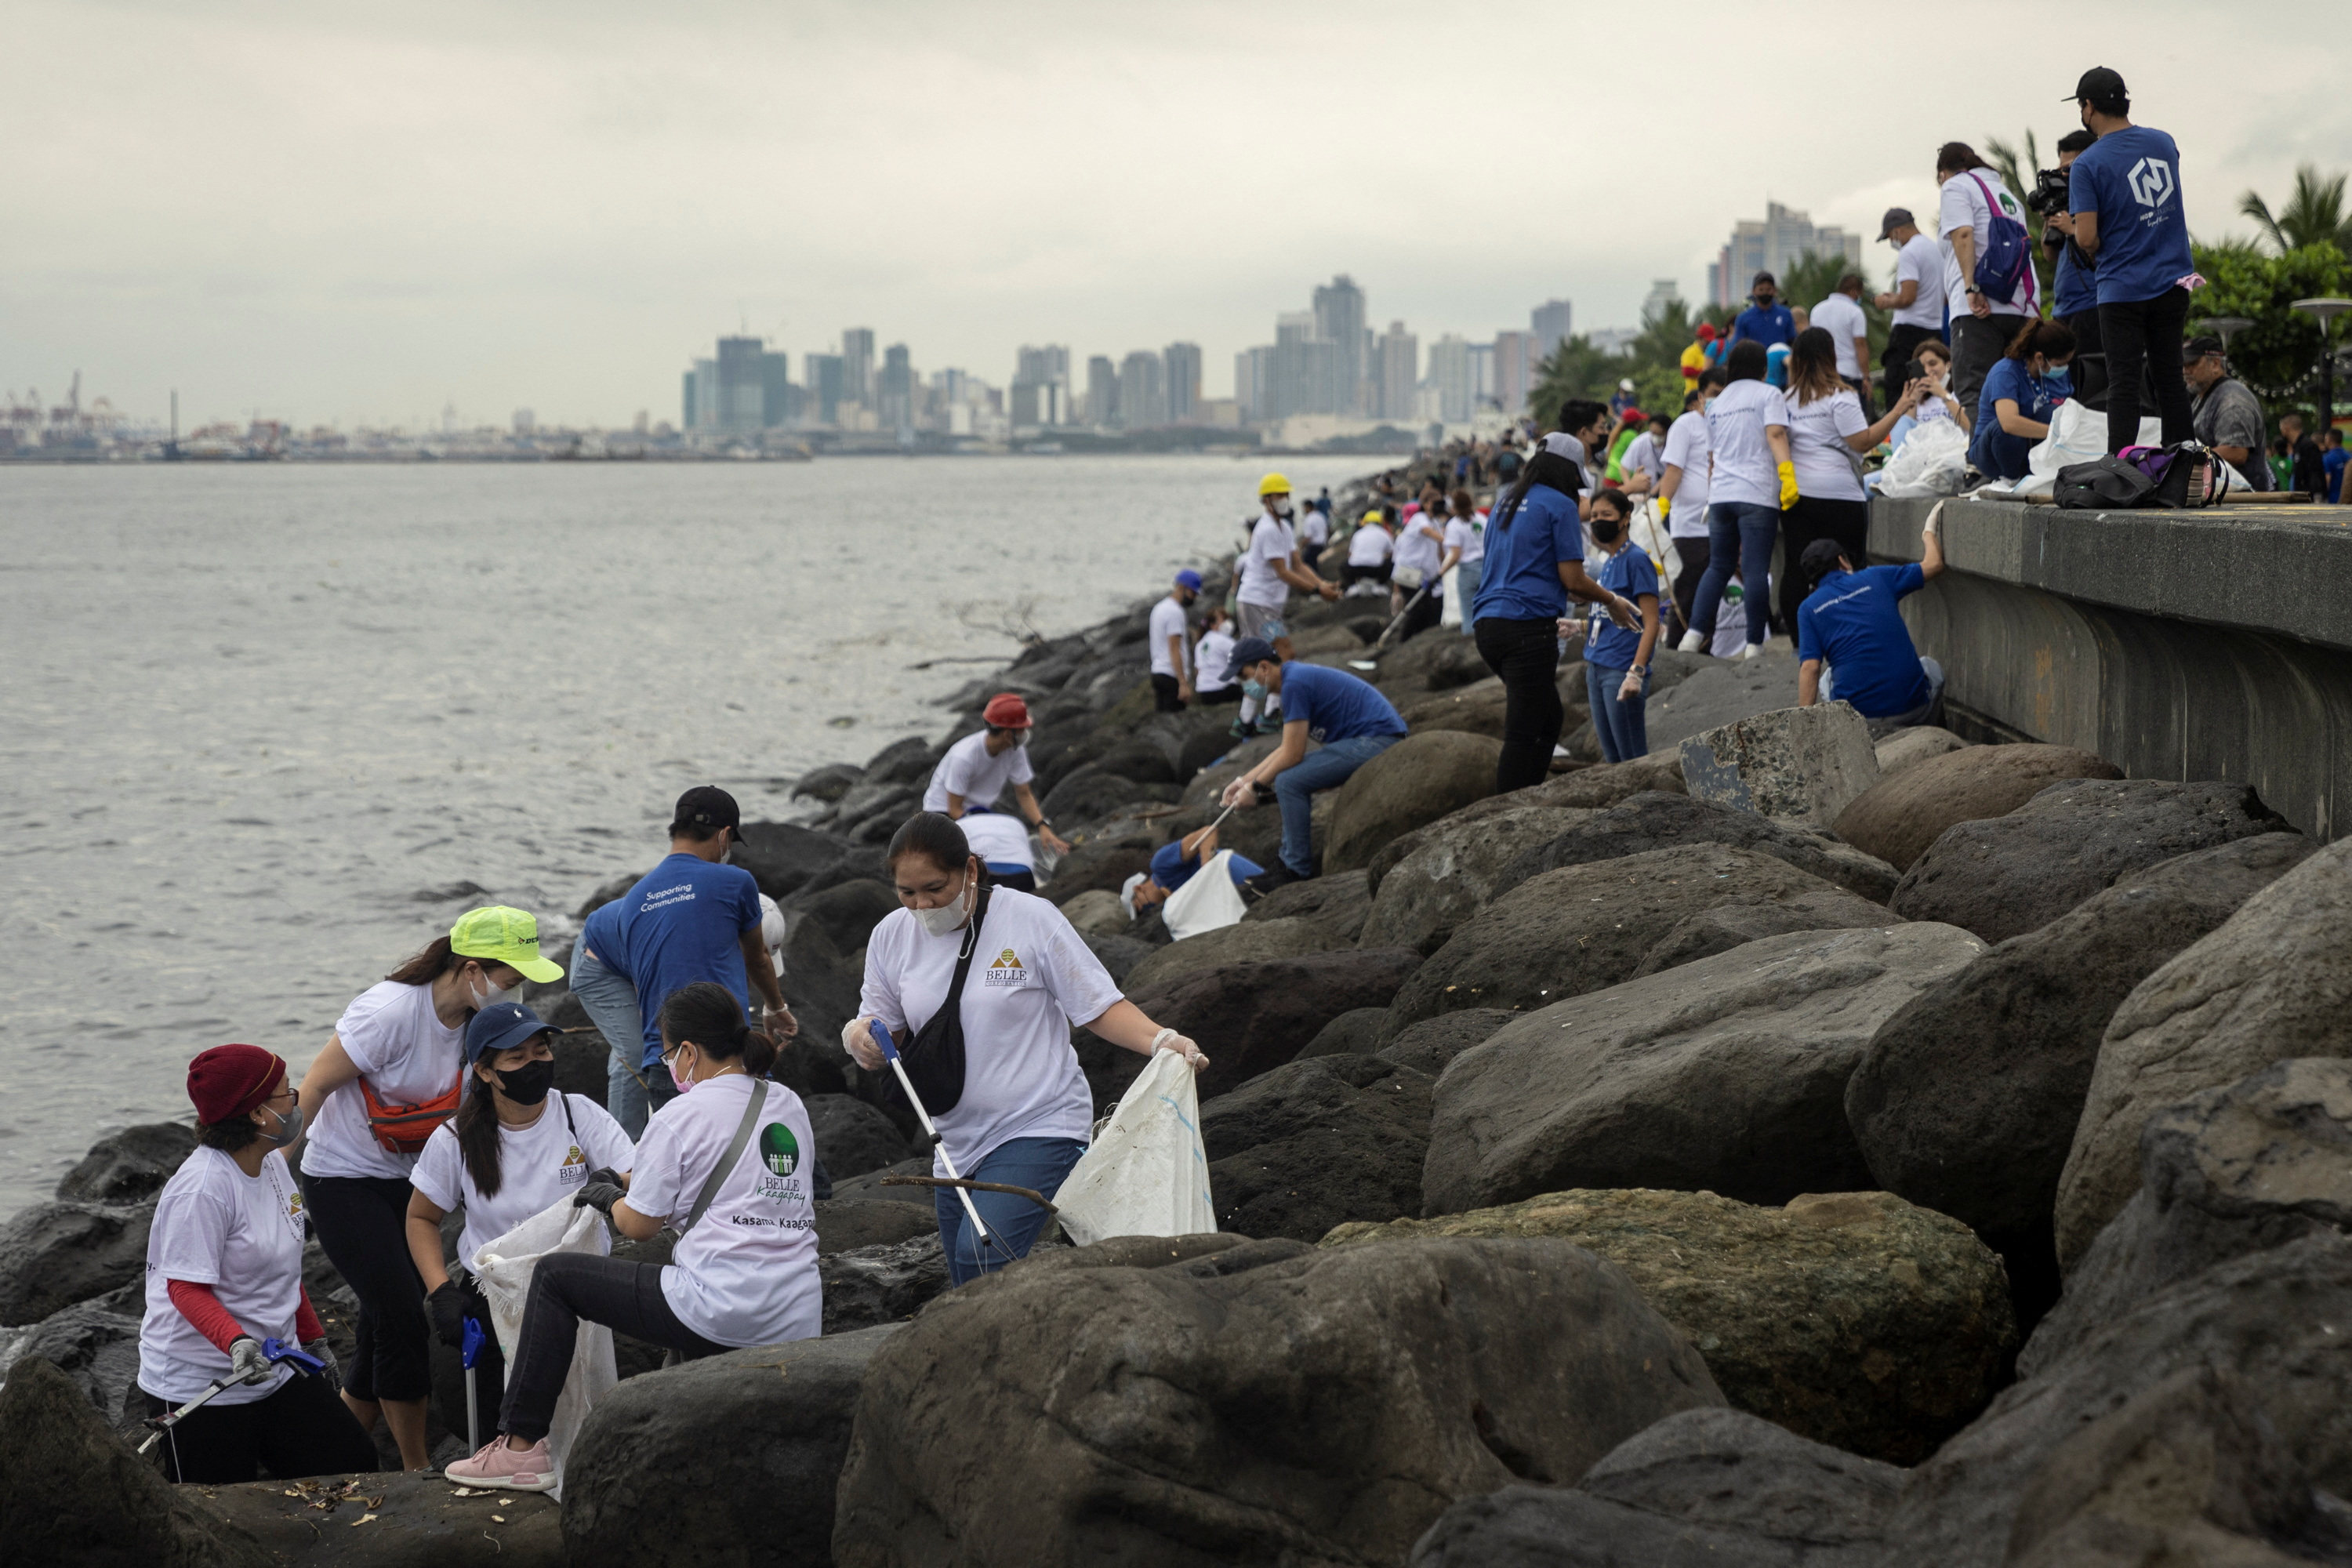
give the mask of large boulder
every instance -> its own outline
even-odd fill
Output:
[[[2300,835],[2265,835],[2181,857],[2126,878],[2036,931],[2001,942],[1893,1015],[1874,1037],[1846,1091],[1849,1121],[1878,1184],[1973,1226],[2004,1253],[2021,1290],[2033,1280],[2037,1305],[2055,1291],[2051,1215],[2106,1023],[2129,992],[2160,964],[2228,920],[2244,901],[2317,847]]]
[[[1475,1008],[1435,1016],[1407,1026],[1374,1051],[1381,1058],[1437,1077],[1462,1053],[1484,1042],[1520,1016],[1507,1010]]]
[[[730,862],[751,871],[761,892],[780,901],[809,887],[845,879],[835,873],[847,870],[863,879],[881,875],[878,853],[874,848],[802,826],[773,822],[746,824],[740,841],[731,852]]]
[[[1219,1230],[1244,1236],[1315,1241],[1346,1222],[1387,1220],[1421,1212],[1423,1163],[1427,1149],[1433,1081],[1429,1075],[1368,1055],[1314,1057],[1280,1066],[1201,1106],[1200,1121]]]
[[[1804,931],[1880,927],[1899,922],[1881,906],[1842,889],[1800,893],[1780,902],[1753,904],[1725,903],[1683,918],[1650,949],[1633,973],[1634,979],[1663,972],[1769,937]]]
[[[0,1327],[32,1324],[74,1304],[115,1290],[143,1278],[149,1231],[155,1205],[152,1203],[114,1206],[83,1203],[49,1203],[27,1206],[0,1226]]]
[[[1365,929],[1372,903],[1368,876],[1363,870],[1328,874],[1286,884],[1253,901],[1241,920],[1245,924],[1297,920],[1316,921],[1328,931],[1333,947],[1357,942]],[[1371,942],[1364,945],[1402,945]]]
[[[2075,779],[2110,780],[2122,778],[2121,771],[2096,753],[2072,747],[2038,744],[1963,747],[1945,731],[1925,730],[1902,733],[1947,736],[1956,746],[1917,761],[1892,777],[1883,771],[1880,782],[1852,801],[1835,819],[1838,836],[1901,870],[1907,870],[1944,831],[1959,823],[2006,816],[2053,784]],[[1899,738],[1880,744],[1899,744]]]
[[[1327,1024],[1299,1053],[1299,1059],[1339,1055],[1373,1054],[1387,1019],[1386,1006],[1350,1009]]]
[[[1173,804],[1181,793],[1174,784],[1139,782],[1095,763],[1076,769],[1062,780],[1039,803],[1046,817],[1072,823],[1091,823],[1141,802]]]
[[[1099,890],[1116,894],[1129,876],[1149,870],[1151,856],[1159,842],[1150,832],[1130,831],[1115,834],[1098,834],[1076,846],[1056,862],[1049,879],[1040,888],[1040,895],[1063,907],[1085,892]]]
[[[899,1242],[865,1247],[823,1254],[818,1263],[822,1293],[822,1332],[828,1336],[902,1322],[950,1285],[942,1242],[936,1230]],[[872,1205],[876,1207],[904,1209],[904,1205]]]
[[[2048,786],[2005,816],[1959,823],[1948,829],[1909,867],[1888,904],[1906,919],[1955,923],[1995,942],[2037,929],[2132,872],[2195,850],[2263,834],[2294,831],[2246,784],[2139,780],[2074,780]]]
[[[1471,1007],[1529,1011],[1631,978],[1653,948],[1687,917],[1726,904],[1774,904],[1805,894],[1843,895],[1834,885],[1752,849],[1694,844],[1545,872],[1504,893],[1464,923],[1400,991],[1393,1004],[1390,1035],[1421,1019]]]
[[[1128,992],[1138,1007],[1160,1025],[1178,1029],[1199,1042],[1213,1064],[1199,1075],[1198,1090],[1204,1101],[1295,1058],[1326,1025],[1345,1012],[1388,1003],[1422,961],[1418,952],[1400,948],[1352,948],[1291,958],[1234,963]],[[1133,1052],[1123,1052],[1139,1071],[1144,1058]]]
[[[1158,946],[1129,968],[1120,985],[1129,997],[1244,963],[1288,959],[1352,948],[1356,944],[1341,927],[1310,916],[1254,921],[1244,921]]]
[[[1685,790],[1678,751],[1668,749],[1618,763],[1605,763],[1577,770],[1495,799],[1514,805],[1538,805],[1591,809],[1603,809],[1636,794],[1656,790],[1683,794]]]
[[[142,1307],[136,1299],[115,1305],[124,1291],[115,1297],[81,1302],[46,1318],[17,1338],[9,1354],[14,1358],[37,1357],[61,1371],[88,1394],[92,1408],[110,1420],[122,1410],[138,1373]]]
[[[1794,708],[1799,697],[1798,660],[1776,647],[1753,660],[1713,660],[1647,706],[1645,727],[1653,752],[1666,752],[1678,762],[1679,746],[1685,739],[1764,713]]]
[[[847,1094],[820,1094],[804,1098],[816,1152],[830,1177],[838,1179],[865,1173],[906,1159],[910,1152],[908,1139],[890,1118],[871,1104]]]
[[[1339,788],[1321,867],[1326,873],[1362,869],[1387,842],[1495,793],[1496,762],[1501,751],[1499,740],[1454,730],[1407,735],[1363,764]]]
[[[846,1452],[862,1380],[877,1352],[900,1330],[887,1327],[730,1352],[628,1380],[605,1395],[582,1426],[565,1463],[562,1532],[572,1563],[587,1568],[606,1564],[824,1563],[830,1560],[835,1484]]]
[[[839,1497],[833,1560],[843,1568],[898,1568],[952,1560],[970,1568],[1396,1563],[1449,1503],[1519,1480],[1561,1485],[1661,1416],[1721,1401],[1699,1355],[1651,1309],[1618,1268],[1566,1243],[1544,1238],[1420,1238],[1381,1247],[1319,1251],[1288,1241],[1262,1241],[1158,1268],[1134,1267],[1154,1249],[1182,1249],[1140,1239],[1034,1258],[942,1297],[884,1346],[868,1369]]]
[[[157,1194],[196,1145],[194,1128],[182,1122],[137,1125],[100,1139],[58,1183],[55,1192],[57,1199],[110,1205],[131,1204]]]
[[[1846,805],[1877,782],[1877,762],[1867,722],[1849,704],[1835,701],[1809,707],[1790,707],[1749,717],[1681,741],[1683,774],[1691,795],[1769,817],[1828,829]]]
[[[1410,1568],[1882,1568],[1877,1542],[1904,1484],[1900,1468],[1811,1442],[1738,1409],[1699,1408],[1668,1416],[1612,1451],[1571,1488],[1511,1487],[1454,1504],[1415,1546]]]
[[[1116,892],[1108,889],[1094,889],[1077,893],[1060,905],[1063,914],[1082,935],[1123,935],[1131,929],[1133,917]]]
[[[1973,744],[1946,729],[1931,726],[1913,726],[1900,729],[1876,741],[1874,747],[1879,764],[1881,784],[1896,774],[1932,759],[1967,748]]]
[[[1413,731],[1454,731],[1501,739],[1508,699],[1500,678],[1491,678],[1465,687],[1424,696],[1401,706],[1400,714]]]
[[[1623,1190],[1549,1193],[1517,1204],[1427,1219],[1341,1226],[1324,1240],[1327,1247],[1376,1243],[1424,1235],[1559,1237],[1622,1266],[1654,1308],[1698,1347],[1728,1402],[1802,1436],[1879,1459],[1915,1464],[1980,1410],[2000,1382],[2017,1337],[2000,1261],[1961,1224],[1881,1192],[1799,1195],[1783,1208],[1752,1206],[1706,1192]]]
[[[2327,846],[2249,899],[2229,921],[2147,975],[2117,1009],[2105,1032],[2062,1179],[2056,1214],[2056,1244],[2061,1264],[2071,1265],[2137,1186],[2140,1130],[2151,1111],[2293,1057],[2352,1055],[2352,965],[2344,962],[2352,933],[2352,839]]]
[[[1654,791],[1635,795],[1577,823],[1549,842],[1521,852],[1497,876],[1496,892],[1503,891],[1545,871],[1683,845],[1721,844],[1764,853],[1883,906],[1900,876],[1893,867],[1825,834],[1692,795]]]
[[[1574,808],[1528,806],[1472,817],[1460,813],[1410,834],[1415,847],[1383,871],[1360,939],[1368,944],[1412,947],[1427,954],[1443,946],[1459,925],[1500,891],[1526,878],[1504,879],[1506,868],[1583,822],[1591,813]]]
[[[1423,1189],[1431,1215],[1496,1205],[1570,1188],[1653,1187],[1713,1191],[1750,1204],[1782,1205],[1799,1194],[1869,1187],[1868,1170],[1845,1121],[1844,1086],[1878,1026],[1924,988],[1967,964],[1984,945],[1958,928],[1924,923],[1774,937],[1531,1014],[1454,1060],[1438,1085]]]

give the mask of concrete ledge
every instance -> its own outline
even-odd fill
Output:
[[[2097,751],[2133,776],[2250,782],[2276,810],[2321,839],[2334,837],[2339,801],[2352,807],[2352,508],[2252,507],[2183,513],[2060,511],[2051,507],[1955,500],[1947,507],[1943,532],[1949,572],[1905,603],[1905,616],[1922,651],[1944,662],[1948,700],[1996,731]],[[1916,561],[1927,501],[1878,500],[1872,503],[1870,551],[1877,561]]]

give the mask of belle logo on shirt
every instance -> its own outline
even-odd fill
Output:
[[[571,1145],[559,1173],[559,1184],[568,1184],[583,1182],[587,1173],[587,1161],[583,1152],[576,1145]]]
[[[2126,177],[2127,186],[2136,200],[2144,206],[2152,208],[2162,205],[2174,192],[2174,178],[2168,164],[2164,159],[2142,158],[2135,163]]]
[[[1003,950],[985,973],[984,984],[997,987],[1019,987],[1026,984],[1028,977],[1025,967],[1014,950],[1009,947]]]
[[[770,1123],[762,1131],[760,1137],[761,1158],[767,1168],[778,1177],[790,1176],[796,1170],[800,1155],[796,1139],[789,1128],[781,1123]]]

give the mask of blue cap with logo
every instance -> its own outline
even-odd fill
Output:
[[[540,1034],[552,1032],[552,1026],[541,1020],[531,1009],[519,1003],[498,1003],[478,1011],[466,1027],[463,1044],[464,1058],[469,1068],[487,1056],[523,1045]]]
[[[1228,660],[1223,675],[1226,680],[1237,679],[1241,672],[1252,665],[1277,658],[1277,654],[1270,642],[1260,636],[1242,638],[1235,646]]]

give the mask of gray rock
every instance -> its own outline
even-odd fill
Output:
[[[1499,893],[1545,871],[1684,845],[1719,844],[1764,853],[1883,907],[1899,878],[1894,868],[1830,836],[1713,801],[1681,794],[1644,791],[1575,824],[1554,839],[1519,853],[1496,878]]]
[[[890,1118],[870,1104],[848,1095],[826,1094],[808,1096],[804,1100],[818,1156],[834,1180],[863,1174],[906,1159],[910,1152],[908,1141]]]
[[[1076,770],[1057,784],[1040,804],[1045,816],[1061,822],[1084,823],[1096,821],[1118,809],[1143,802],[1172,805],[1181,793],[1174,784],[1139,782],[1108,770],[1099,764],[1091,764]]]
[[[1055,863],[1051,878],[1040,889],[1040,895],[1061,906],[1087,891],[1099,890],[1116,894],[1129,876],[1149,870],[1150,856],[1159,844],[1156,836],[1147,831],[1129,831],[1117,834],[1102,833],[1076,845]]]
[[[864,778],[866,770],[854,764],[838,763],[824,764],[803,773],[795,780],[791,791],[792,799],[811,798],[827,804],[837,803],[850,787]]]
[[[1303,916],[1284,919],[1246,921],[1159,945],[1132,967],[1120,985],[1129,995],[1214,973],[1239,963],[1282,960],[1350,949],[1356,945],[1353,939],[1342,934],[1344,927],[1317,918]]]
[[[1298,1059],[1334,1055],[1371,1054],[1386,1022],[1388,1008],[1381,1006],[1352,1009],[1331,1019],[1298,1054]]]
[[[1597,809],[1613,805],[1635,794],[1655,789],[1677,794],[1685,791],[1678,752],[1669,749],[1616,764],[1605,763],[1568,773],[1505,796],[1493,797],[1494,808],[1535,805]]]
[[[1526,878],[1507,876],[1506,868],[1585,821],[1592,814],[1574,808],[1528,806],[1471,817],[1457,813],[1409,835],[1415,846],[1391,867],[1386,866],[1360,938],[1369,945],[1412,947],[1426,954],[1438,951],[1460,925],[1498,893]]]
[[[1500,739],[1508,700],[1500,678],[1491,678],[1454,689],[1423,696],[1402,705],[1399,712],[1414,733],[1448,729]]]
[[[1721,1401],[1697,1353],[1659,1319],[1616,1268],[1561,1241],[1432,1239],[1325,1252],[1270,1240],[1146,1270],[1089,1247],[1032,1259],[938,1300],[876,1356],[860,1396],[855,1436],[839,1489],[833,1560],[843,1568],[882,1568],[940,1561],[942,1542],[970,1568],[1086,1562],[1101,1564],[1394,1563],[1451,1502],[1518,1480],[1559,1485],[1664,1415]]]
[[[1422,1168],[1428,1140],[1432,1080],[1426,1074],[1369,1056],[1347,1055],[1293,1060],[1202,1105],[1200,1121],[1220,1229],[1236,1235],[1317,1241],[1343,1222],[1388,1220],[1420,1213]]]
[[[897,1243],[936,1234],[933,1189],[923,1187],[881,1187],[873,1184],[888,1173],[929,1174],[930,1159],[923,1155],[838,1184],[835,1198],[817,1202],[814,1206],[821,1256]]]
[[[1680,744],[1685,739],[1755,715],[1794,707],[1798,698],[1798,667],[1794,656],[1775,649],[1754,660],[1713,660],[1647,708],[1645,727],[1653,752],[1668,752],[1678,766]]]
[[[1499,740],[1451,730],[1409,734],[1362,765],[1337,790],[1328,837],[1320,863],[1326,873],[1362,869],[1386,843],[1495,793]]]
[[[901,1242],[853,1248],[821,1256],[819,1271],[823,1290],[823,1332],[827,1336],[904,1321],[948,1286],[948,1271],[940,1238],[936,1232]]]
[[[1242,921],[1244,924],[1298,920],[1311,921],[1327,932],[1334,947],[1359,942],[1372,904],[1367,874],[1360,870],[1329,874],[1285,885],[1251,903]],[[1373,942],[1365,945],[1397,945]]]
[[[2137,779],[2074,781],[2050,785],[2004,816],[1959,823],[1945,831],[1907,870],[1888,904],[1904,918],[1958,924],[1996,942],[2039,928],[2124,877],[2168,858],[2245,837],[2294,829],[2263,805],[2250,785]]]
[[[2122,772],[2094,752],[2064,746],[2019,744],[1952,750],[1920,761],[1896,779],[1886,776],[1848,805],[1836,820],[1839,836],[1906,871],[1943,832],[1958,823],[2006,816],[2053,784],[2077,779],[2117,779]],[[1940,731],[1909,731],[1904,734],[1945,734]],[[1900,737],[1881,745],[1901,745]]]
[[[919,1205],[925,1214],[930,1213],[933,1205],[931,1190],[924,1187],[883,1185],[883,1178],[895,1174],[929,1175],[932,1172],[932,1159],[927,1154],[835,1183],[834,1204],[840,1205],[855,1202],[862,1206],[876,1201],[885,1201],[892,1206],[907,1204]],[[858,1246],[878,1238],[860,1236]],[[820,1210],[821,1236],[824,1220]],[[902,1236],[888,1239],[906,1239]]]
[[[1452,1214],[1572,1188],[1706,1189],[1749,1204],[1780,1205],[1800,1194],[1868,1188],[1868,1173],[1843,1114],[1844,1086],[1878,1025],[1926,986],[1965,965],[1983,945],[1958,928],[1915,924],[1776,937],[1529,1015],[1454,1061],[1438,1084],[1423,1193],[1429,1215]]]
[[[1883,927],[1902,922],[1879,905],[1842,889],[1797,894],[1777,903],[1722,905],[1683,918],[1644,954],[1632,977],[1638,978],[1673,969],[1764,938],[1800,931]]]
[[[143,1304],[134,1300],[115,1307],[113,1297],[70,1306],[31,1327],[12,1349],[11,1358],[39,1357],[62,1372],[87,1394],[92,1407],[110,1421],[123,1409],[139,1371],[139,1339]]]
[[[1809,707],[1791,707],[1756,715],[1683,740],[1680,748],[1685,780],[1690,795],[1768,816],[1828,830],[1846,805],[1877,782],[1876,756],[1866,721],[1846,703],[1835,701]]]
[[[1212,1065],[1198,1075],[1198,1089],[1204,1101],[1293,1058],[1327,1025],[1345,1012],[1388,1003],[1423,961],[1406,948],[1349,948],[1286,959],[1234,963],[1150,986],[1130,986],[1129,996],[1147,1016],[1202,1043]],[[1140,1070],[1144,1058],[1132,1051],[1118,1051],[1132,1064],[1128,1076]],[[1268,922],[1260,930],[1274,930],[1286,922]]]
[[[36,1323],[69,1306],[132,1283],[142,1277],[153,1202],[129,1205],[63,1203],[36,1205],[20,1211],[0,1227],[0,1327]]]
[[[793,824],[761,822],[745,825],[743,842],[733,851],[731,862],[751,872],[761,891],[780,901],[810,887],[818,878],[852,858],[862,865],[872,858],[871,850],[862,850],[844,838]]]
[[[1122,934],[1131,926],[1132,917],[1115,891],[1096,889],[1080,892],[1060,904],[1064,916],[1081,934],[1106,935]]]
[[[166,1122],[131,1127],[100,1139],[58,1183],[54,1195],[59,1200],[121,1205],[155,1196],[197,1144],[194,1127],[183,1123]]]
[[[1114,984],[1123,985],[1136,966],[1152,952],[1154,945],[1133,934],[1104,935],[1080,931],[1081,939],[1108,973]],[[1139,922],[1130,922],[1129,931]],[[1162,923],[1163,944],[1165,929]]]
[[[1520,1016],[1507,1010],[1475,1008],[1436,1016],[1403,1028],[1375,1053],[1382,1058],[1437,1077],[1462,1053],[1485,1041]]]
[[[1879,763],[1881,784],[1923,762],[1971,746],[1970,742],[1943,728],[1932,726],[1906,727],[1875,742],[1874,748]]]
[[[2071,1266],[2137,1186],[2140,1130],[2151,1111],[2294,1057],[2352,1055],[2352,967],[2343,961],[2352,936],[2352,839],[2322,849],[2249,899],[2229,921],[2156,970],[2129,994],[2108,1025],[2062,1180],[2056,1215],[2057,1249],[2062,1265]]]

